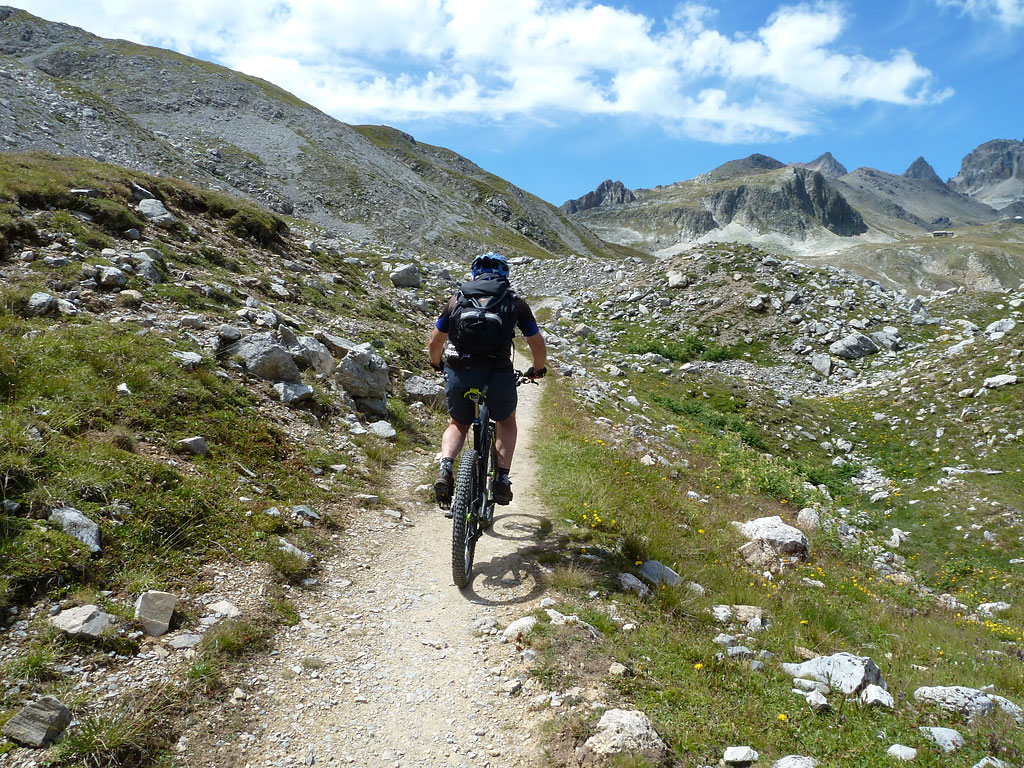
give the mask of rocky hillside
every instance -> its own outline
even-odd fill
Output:
[[[533,256],[563,254],[613,255],[615,251],[548,204],[449,151],[416,142],[412,137],[385,127],[345,125],[269,83],[203,61],[118,40],[106,40],[70,26],[48,22],[16,9],[3,6],[0,10],[0,81],[3,85],[0,106],[0,134],[4,150],[36,150],[89,157],[152,173],[165,174],[251,199],[284,215],[293,215],[360,242],[428,251],[466,254],[493,247]]]
[[[862,218],[830,184],[822,174],[814,170],[789,167],[765,155],[753,155],[745,159],[729,162],[693,180],[659,188],[629,191],[624,189],[614,198],[605,198],[600,190],[563,206],[563,211],[575,208],[574,217],[605,239],[654,252],[671,252],[676,246],[704,238],[758,241],[765,238],[781,238],[800,242],[821,237],[848,237],[864,232],[866,227]],[[586,202],[599,200],[602,204],[585,207]]]
[[[950,188],[980,200],[998,210],[1002,210],[1016,203],[1024,203],[1024,141],[1010,140],[994,140],[981,145],[964,157],[959,174],[948,181]]]

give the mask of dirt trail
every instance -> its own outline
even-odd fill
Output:
[[[533,610],[542,595],[535,550],[545,519],[536,493],[532,441],[540,387],[520,387],[519,442],[512,474],[514,502],[497,508],[493,528],[479,540],[471,585],[460,592],[450,580],[451,521],[413,489],[425,480],[425,455],[412,456],[396,469],[384,503],[355,519],[341,537],[347,540],[338,556],[323,565],[319,587],[293,594],[303,618],[299,625],[278,635],[273,653],[250,671],[245,702],[225,705],[219,716],[244,721],[242,734],[221,735],[222,743],[203,738],[204,748],[187,748],[189,765],[246,766],[304,765],[409,766],[525,766],[539,764],[540,749],[530,729],[526,701],[535,689],[515,646],[474,627],[485,619],[503,626]],[[518,678],[527,682],[523,692],[512,696],[507,691]],[[401,523],[388,516],[387,509],[402,511]]]

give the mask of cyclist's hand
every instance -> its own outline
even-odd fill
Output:
[[[532,365],[524,374],[526,377],[532,381],[536,379],[541,378],[545,375],[547,371],[546,367],[542,367],[535,370]]]
[[[440,363],[436,363],[431,360],[429,362],[430,366],[434,371],[439,372],[443,372],[444,366]]]

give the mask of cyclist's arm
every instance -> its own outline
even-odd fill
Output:
[[[431,333],[428,344],[428,354],[431,362],[435,367],[441,365],[441,361],[444,345],[448,338],[448,333],[443,332],[434,327]]]
[[[525,338],[530,348],[532,354],[533,370],[539,370],[546,367],[547,357],[546,345],[542,335],[539,331],[535,334]]]

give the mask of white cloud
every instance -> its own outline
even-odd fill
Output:
[[[699,4],[680,6],[672,17],[662,20],[586,0],[328,0],[247,0],[242,14],[237,0],[168,0],[150,14],[133,0],[33,0],[23,4],[32,12],[74,23],[105,36],[124,37],[209,58],[273,82],[342,119],[354,122],[453,117],[494,120],[522,114],[548,121],[575,115],[618,115],[662,122],[671,133],[722,141],[743,141],[808,133],[821,109],[873,101],[910,105],[942,100],[948,93],[932,91],[932,74],[903,49],[879,60],[846,50],[842,40],[845,19],[839,7],[830,5],[781,7],[751,34],[728,34],[713,28],[714,14]],[[1023,0],[988,0],[1019,5]]]
[[[1002,24],[1013,27],[1024,27],[1024,0],[935,0],[940,6],[954,8],[967,15],[977,18],[986,18],[993,17]]]

